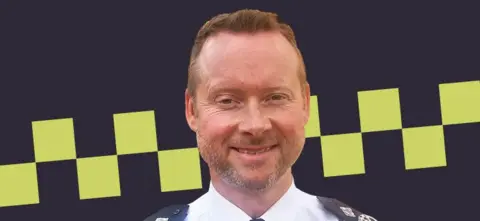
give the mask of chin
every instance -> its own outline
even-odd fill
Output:
[[[271,181],[274,178],[273,173],[264,174],[266,173],[259,174],[255,174],[249,173],[251,174],[242,174],[241,176],[244,183],[248,183],[258,185],[262,185],[263,183],[267,183]]]
[[[266,175],[258,176],[250,176],[252,175],[248,176],[248,175],[246,176],[242,176],[244,181],[249,182],[264,182],[268,180],[269,178],[270,177]]]

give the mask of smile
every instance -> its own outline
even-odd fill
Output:
[[[250,148],[238,148],[232,147],[232,149],[236,150],[236,151],[244,154],[255,155],[263,153],[268,151],[277,146],[275,145],[273,146],[267,147],[259,149],[260,148],[254,148],[256,149]]]

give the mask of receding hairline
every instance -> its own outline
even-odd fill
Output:
[[[227,13],[218,15],[205,23],[197,34],[190,58],[190,62],[188,70],[188,80],[187,91],[191,96],[195,96],[196,86],[199,82],[199,77],[201,69],[198,64],[198,60],[203,51],[205,44],[213,39],[220,34],[225,33],[240,34],[253,35],[261,33],[280,33],[283,37],[293,48],[297,55],[298,61],[298,75],[303,88],[307,84],[305,65],[302,54],[297,45],[294,32],[291,27],[287,24],[279,21],[277,14],[269,12],[263,12],[258,10],[244,9],[228,14]]]
[[[193,63],[196,67],[194,75],[199,76],[206,71],[205,62],[210,59],[211,56],[218,56],[217,52],[221,54],[223,53],[234,54],[239,51],[248,50],[246,51],[254,50],[267,51],[275,56],[280,56],[284,59],[289,60],[294,56],[295,66],[299,66],[301,62],[298,52],[282,34],[278,31],[261,31],[254,33],[239,33],[228,31],[223,31],[214,34],[206,40],[201,51],[196,58]],[[252,40],[256,46],[244,47],[244,43],[247,45],[252,44]],[[241,48],[236,46],[241,45]]]

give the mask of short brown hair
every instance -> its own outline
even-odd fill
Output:
[[[201,27],[195,39],[190,58],[190,62],[188,70],[188,77],[187,90],[190,95],[194,96],[198,80],[196,76],[198,70],[195,64],[204,44],[208,38],[220,32],[225,31],[240,33],[254,33],[264,31],[279,31],[291,44],[296,50],[300,59],[299,76],[303,86],[306,82],[305,65],[296,41],[295,35],[291,27],[287,24],[279,21],[279,17],[277,14],[269,12],[265,12],[258,10],[244,9],[231,13],[219,14],[208,21]]]

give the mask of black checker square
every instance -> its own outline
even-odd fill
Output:
[[[151,153],[124,155],[119,155],[118,159],[120,178],[120,182],[122,193],[122,198],[139,198],[139,199],[147,197],[153,193],[157,193],[160,192],[160,182],[158,160],[157,152]]]
[[[321,135],[329,135],[351,133],[355,133],[360,131],[360,124],[358,103],[357,92],[353,90],[337,89],[339,90],[331,90],[326,93],[324,93],[317,95],[320,123]]]
[[[4,165],[20,163],[35,162],[34,150],[32,132],[31,122],[23,120],[24,121],[20,121],[16,118],[6,118],[1,120],[0,127],[0,165]]]
[[[77,171],[76,160],[66,160],[64,161],[47,162],[41,163],[37,163],[38,182],[39,188],[40,204],[51,206],[60,205],[73,204],[79,201],[79,193]]]
[[[427,126],[438,125],[442,125],[441,112],[440,100],[439,93],[438,84],[430,83],[416,84],[412,84],[407,87],[401,87],[399,91],[402,119],[402,124],[404,128]]]
[[[403,149],[402,132],[401,130],[392,130],[388,131],[363,133],[362,134],[365,168],[368,176],[373,178],[375,176],[381,177],[390,176],[395,176],[405,173],[405,168],[404,153]]]
[[[74,117],[75,138],[77,155],[78,158],[94,157],[99,156],[116,155],[115,136],[114,131],[113,118],[112,114],[92,113],[87,113]]]
[[[480,163],[479,159],[480,151],[480,123],[469,123],[471,124],[448,125],[444,125],[444,130],[445,144],[447,159],[447,167],[452,170],[457,171],[462,171],[465,175],[469,174],[472,176],[470,181],[480,182],[480,179],[474,178],[474,174],[477,174]]]

